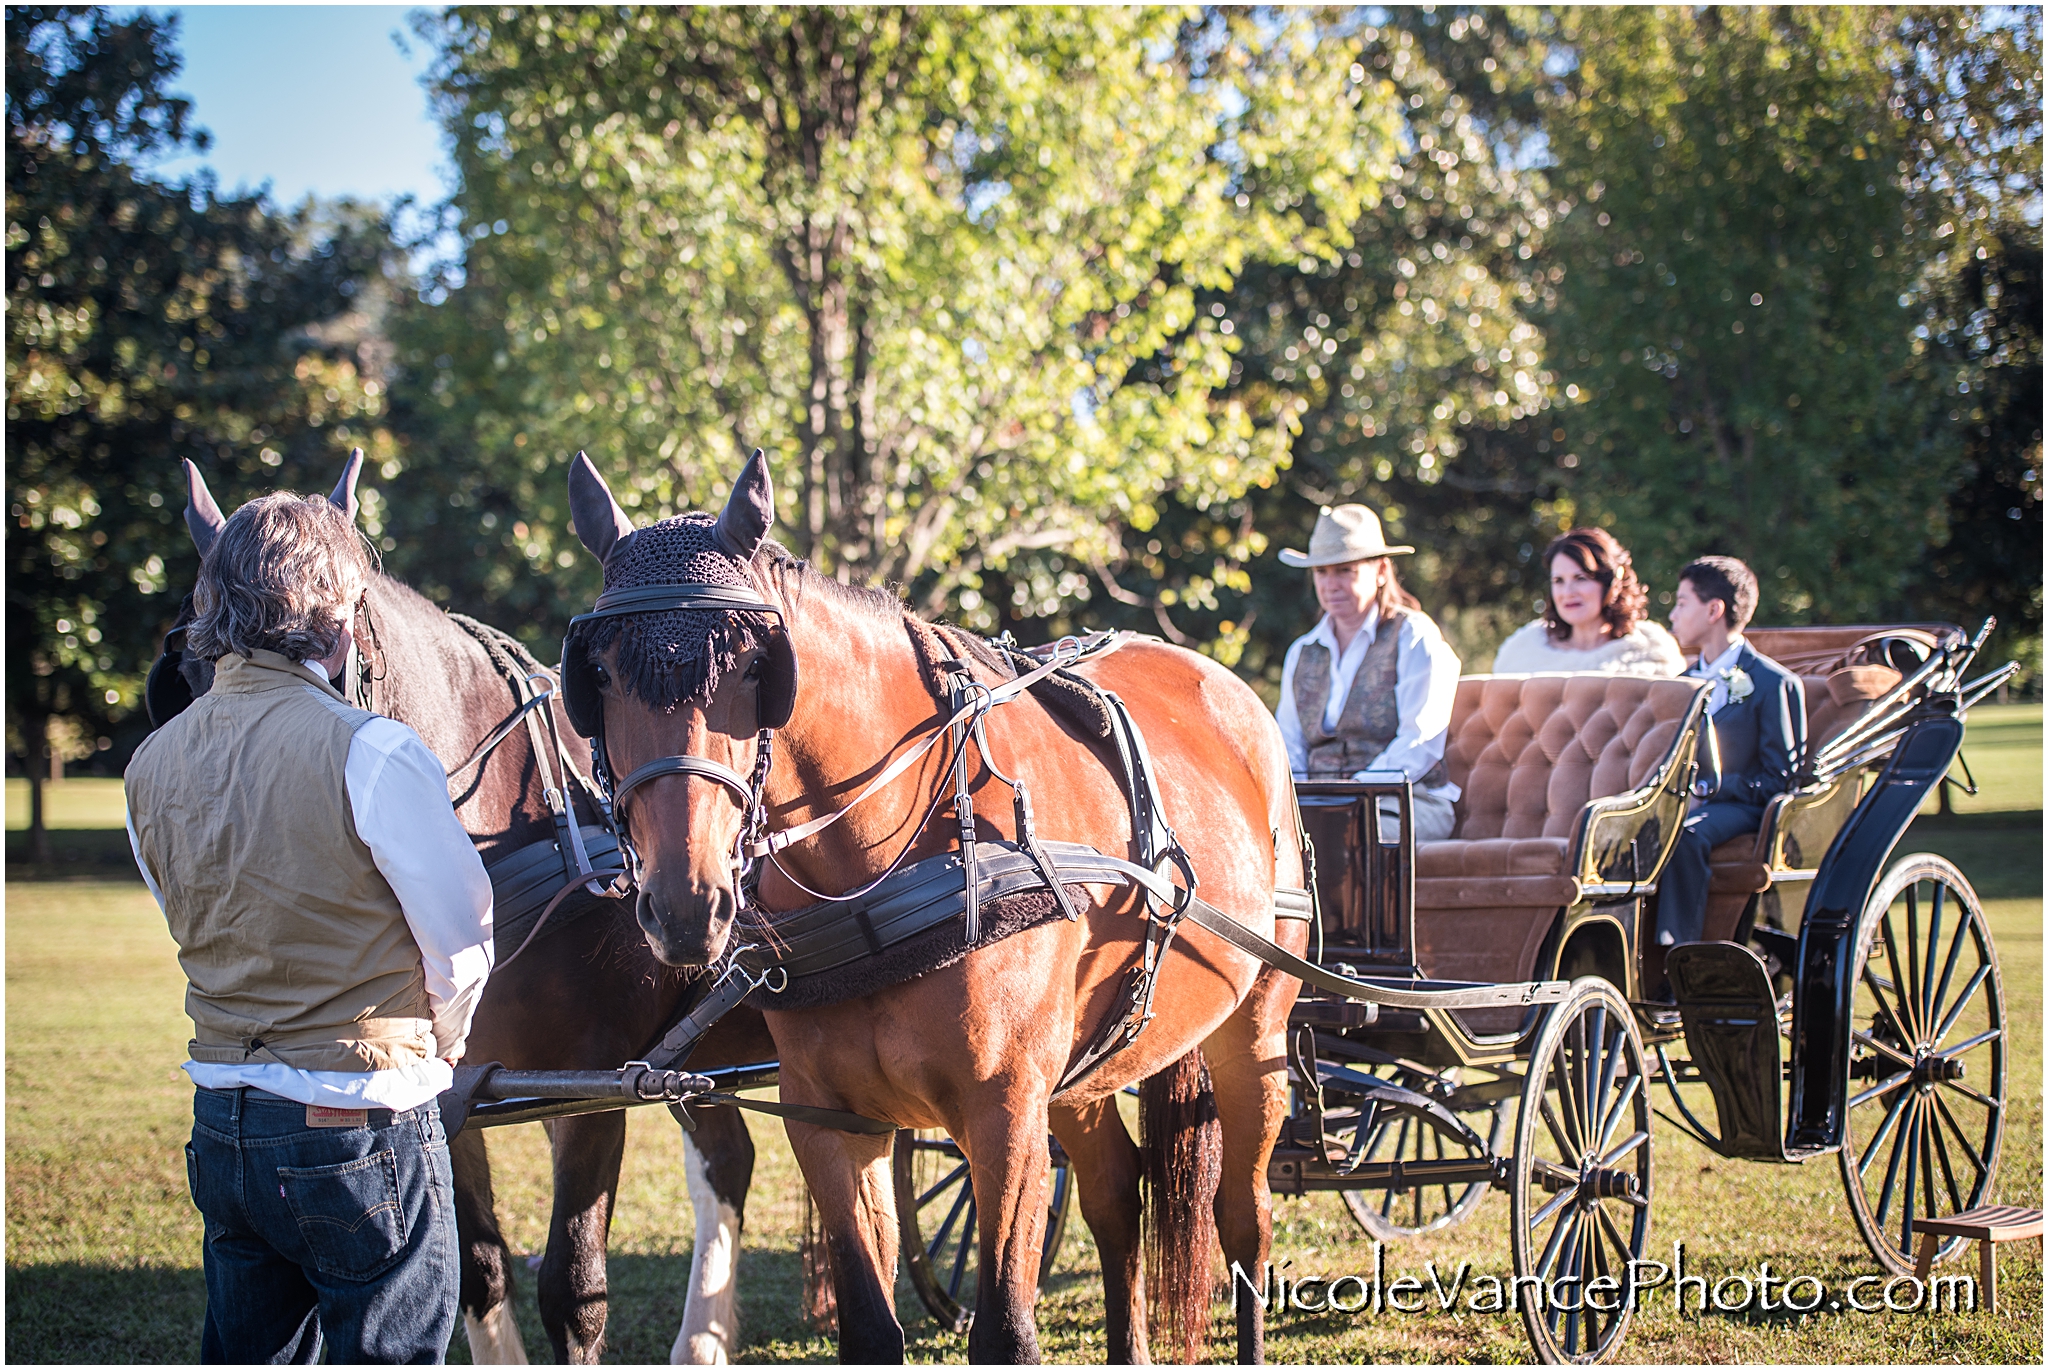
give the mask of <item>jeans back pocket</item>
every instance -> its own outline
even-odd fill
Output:
[[[408,1237],[394,1151],[387,1148],[345,1163],[315,1167],[276,1167],[281,1190],[320,1271],[338,1278],[364,1281],[381,1273],[405,1253]]]

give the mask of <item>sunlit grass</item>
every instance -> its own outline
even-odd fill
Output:
[[[46,826],[52,829],[117,829],[124,826],[126,808],[120,779],[97,777],[77,777],[44,786]],[[19,776],[5,779],[5,828],[11,832],[29,828],[31,805],[28,780]]]

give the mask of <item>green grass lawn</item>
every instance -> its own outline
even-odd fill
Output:
[[[204,1294],[198,1267],[200,1224],[187,1196],[179,1146],[189,1128],[190,1086],[179,1069],[188,1032],[174,947],[148,894],[134,879],[9,880],[6,911],[6,1357],[17,1362],[172,1362],[196,1360]],[[2002,962],[2013,1046],[2009,1117],[1996,1199],[2039,1207],[2042,1169],[2042,943],[2039,707],[1974,715],[1968,754],[1985,791],[1983,807],[1919,822],[1900,848],[1949,854],[1983,893]],[[1814,1274],[1836,1287],[1875,1268],[1856,1237],[1832,1157],[1795,1167],[1727,1162],[1659,1124],[1650,1254],[1663,1260],[1683,1240],[1689,1269],[1719,1279],[1768,1261],[1778,1274]],[[1942,1361],[2040,1363],[2041,1248],[2024,1242],[2002,1247],[2000,1314],[1679,1315],[1657,1301],[1634,1322],[1623,1359],[1647,1362],[1893,1363]],[[680,1316],[692,1229],[679,1136],[663,1112],[634,1113],[612,1241],[609,1361],[663,1362]],[[760,1150],[742,1255],[742,1360],[831,1360],[832,1342],[802,1323],[796,1248],[802,1221],[801,1182],[779,1123],[748,1117]],[[1522,1361],[1528,1351],[1515,1315],[1287,1315],[1274,1317],[1268,1358],[1291,1362]],[[1038,1312],[1046,1360],[1101,1361],[1103,1312],[1094,1248],[1077,1213]],[[1276,1261],[1292,1261],[1291,1275],[1369,1272],[1374,1249],[1332,1194],[1275,1201]],[[545,1137],[531,1125],[491,1133],[501,1218],[515,1252],[537,1253],[545,1242],[549,1199]],[[1388,1273],[1509,1272],[1506,1196],[1491,1194],[1462,1227],[1388,1250]],[[964,1361],[966,1339],[937,1331],[904,1285],[897,1300],[916,1361]],[[119,824],[119,790],[107,782],[71,781],[79,808]],[[530,1273],[521,1265],[517,1307],[530,1351],[545,1355]],[[1219,1304],[1208,1356],[1230,1358],[1227,1311]],[[449,1358],[467,1359],[459,1331]]]
[[[46,824],[51,830],[120,829],[125,823],[125,805],[121,780],[101,777],[79,777],[45,785]],[[27,779],[9,776],[5,781],[5,826],[8,831],[27,831],[30,820],[30,793]]]

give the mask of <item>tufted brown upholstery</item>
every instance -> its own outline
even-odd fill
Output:
[[[1589,675],[1469,676],[1459,682],[1445,760],[1451,779],[1463,789],[1452,839],[1418,845],[1416,857],[1417,955],[1425,972],[1442,977],[1502,981],[1528,978],[1553,914],[1579,899],[1573,842],[1588,800],[1625,793],[1648,781],[1676,739],[1700,682]]]

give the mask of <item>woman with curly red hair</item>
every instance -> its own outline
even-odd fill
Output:
[[[1550,571],[1543,616],[1519,629],[1500,647],[1493,666],[1496,673],[1590,672],[1652,676],[1677,676],[1685,670],[1685,659],[1671,633],[1646,615],[1647,593],[1634,573],[1629,552],[1606,529],[1575,528],[1551,541],[1541,561]]]

